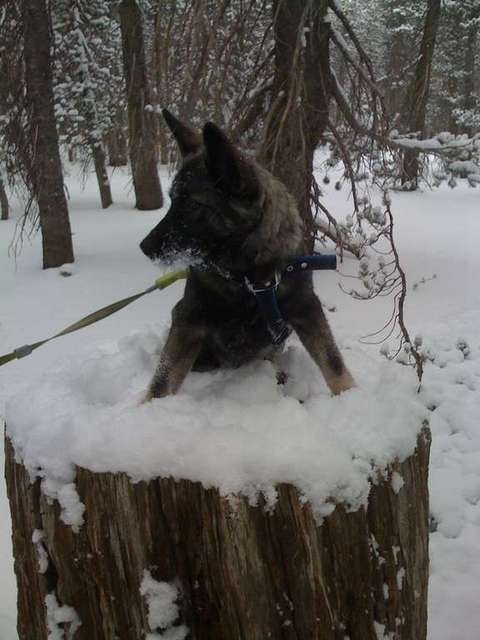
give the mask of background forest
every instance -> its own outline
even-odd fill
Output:
[[[46,163],[42,150],[47,147],[52,158],[60,154],[96,172],[102,208],[112,203],[107,166],[121,166],[131,161],[137,208],[154,209],[164,202],[154,163],[172,161],[172,147],[161,119],[161,108],[167,108],[194,127],[212,119],[284,180],[302,202],[306,218],[310,216],[309,189],[314,200],[316,191],[310,180],[312,151],[320,142],[331,145],[326,167],[343,162],[345,177],[358,182],[379,178],[396,188],[415,189],[419,180],[436,187],[445,179],[452,188],[461,177],[475,187],[480,180],[478,167],[479,87],[478,39],[480,6],[476,0],[431,0],[424,2],[379,0],[331,2],[244,0],[133,1],[59,0],[52,2],[2,2],[0,17],[0,157],[2,218],[9,216],[6,186],[24,196],[27,221],[22,222],[22,231],[40,226],[44,239],[44,267],[53,266],[74,259],[68,231],[68,204],[60,197],[62,174],[59,158]],[[294,184],[284,164],[294,153],[305,165],[303,177]],[[53,246],[49,239],[51,216],[56,218]],[[278,144],[288,131],[297,141]],[[321,231],[328,218],[318,212]],[[50,213],[51,198],[56,198],[55,214]],[[293,113],[294,98],[301,107]]]

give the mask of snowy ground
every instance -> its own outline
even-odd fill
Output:
[[[413,335],[421,333],[435,360],[427,367],[421,401],[429,410],[433,439],[430,476],[432,517],[429,640],[473,640],[480,637],[480,378],[480,288],[477,283],[480,264],[480,192],[462,187],[454,190],[398,195],[393,199],[398,245],[410,284],[407,319]],[[98,209],[98,197],[92,180],[84,192],[75,173],[68,180],[76,257],[71,277],[61,277],[57,270],[41,271],[41,238],[26,246],[16,262],[7,255],[16,220],[0,223],[0,352],[46,337],[94,309],[147,287],[159,273],[138,251],[138,242],[159,218],[158,212],[140,213],[131,208],[133,199],[128,180],[120,171],[113,176],[115,206],[106,212]],[[84,354],[93,349],[111,350],[118,341],[127,347],[133,330],[146,337],[165,328],[171,306],[181,293],[181,282],[164,292],[149,295],[116,315],[88,329],[49,344],[25,360],[7,365],[0,371],[0,414],[4,413],[6,397],[18,393],[27,381],[42,378],[66,359],[78,363],[78,381],[85,366]],[[361,362],[357,362],[360,337],[381,327],[390,310],[390,301],[356,302],[339,291],[337,274],[321,273],[315,283],[322,299],[337,309],[328,316],[348,361],[350,349],[355,376],[361,374]],[[0,640],[15,639],[15,590],[11,557],[8,507],[3,482],[0,486]],[[343,192],[326,194],[332,211],[348,213]],[[376,361],[380,372],[385,363],[377,347],[361,347],[368,356],[368,372]],[[468,344],[469,353],[456,347],[459,340]],[[412,289],[412,283],[433,277],[437,277]],[[398,364],[399,380],[408,372]],[[115,394],[122,387],[107,387]],[[108,366],[101,374],[108,377]]]

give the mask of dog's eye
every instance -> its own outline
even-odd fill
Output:
[[[206,192],[195,192],[190,194],[190,199],[194,201],[199,204],[210,207],[214,207],[217,203],[217,199],[214,194]]]
[[[172,200],[176,199],[186,194],[184,181],[175,180],[172,184],[169,191],[169,195]]]
[[[188,198],[188,192],[184,191],[179,187],[175,185],[174,184],[169,191],[169,195],[172,202],[176,201],[180,201],[184,200]]]

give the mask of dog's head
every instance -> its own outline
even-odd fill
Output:
[[[212,123],[206,123],[201,136],[176,119],[169,111],[164,110],[163,115],[178,144],[183,160],[183,165],[174,178],[170,192],[171,205],[166,215],[140,244],[142,251],[151,259],[169,260],[179,254],[190,254],[206,261],[226,265],[236,260],[234,254],[238,252],[244,241],[261,223],[262,209],[259,203],[261,194],[256,166],[241,154],[222,131]]]

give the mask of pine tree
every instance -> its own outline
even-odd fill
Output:
[[[120,42],[113,37],[109,6],[102,0],[89,1],[81,0],[59,0],[55,3],[53,27],[55,35],[55,83],[56,113],[63,141],[71,151],[78,149],[88,159],[93,159],[103,208],[107,208],[112,202],[103,141],[107,133],[112,127],[112,90],[115,86],[112,76],[113,61],[119,52]]]
[[[382,4],[382,9],[381,13],[385,30],[383,49],[386,62],[384,87],[386,104],[387,108],[394,119],[398,119],[406,94],[409,84],[412,79],[415,68],[415,56],[411,54],[419,47],[417,41],[422,28],[421,21],[424,11],[424,5],[414,0],[406,0],[400,3],[395,0],[385,0]]]
[[[66,198],[64,191],[63,178],[53,100],[51,45],[49,18],[49,8],[46,0],[23,0],[23,12],[26,97],[29,117],[28,137],[32,146],[31,150],[29,170],[32,192],[38,204],[39,215],[43,246],[43,268],[57,267],[74,261],[72,239]]]
[[[480,128],[480,93],[479,56],[477,42],[480,23],[480,0],[452,0],[445,5],[438,38],[436,61],[433,72],[434,99],[430,111],[430,116],[436,130],[448,130],[454,133],[467,133],[471,135]]]
[[[325,20],[327,9],[326,0],[320,2],[275,0],[272,5],[275,40],[275,74],[272,101],[266,122],[263,144],[259,154],[260,160],[273,174],[285,183],[296,200],[305,225],[306,248],[313,249],[313,219],[310,202],[313,174],[313,155],[328,122],[330,94],[329,24]]]
[[[425,134],[426,112],[430,89],[430,81],[432,69],[433,56],[441,12],[441,0],[428,0],[427,8],[419,57],[415,69],[415,74],[406,95],[402,111],[401,118],[405,125],[405,130],[409,132],[418,132],[421,137]],[[402,184],[408,184],[412,190],[417,187],[418,179],[418,152],[414,150],[407,150],[404,154],[403,163]]]
[[[150,84],[147,70],[143,21],[142,14],[136,0],[122,0],[119,6],[123,48],[123,60],[128,109],[129,131],[129,146],[133,180],[136,199],[136,207],[141,210],[148,210],[160,208],[163,204],[163,197],[157,169],[157,153],[155,145],[155,135],[154,116],[151,109],[151,95]]]

